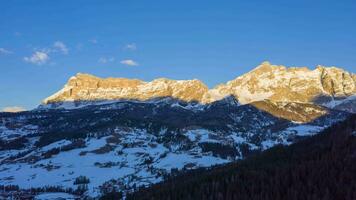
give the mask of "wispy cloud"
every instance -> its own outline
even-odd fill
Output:
[[[34,53],[30,56],[22,58],[26,61],[26,62],[39,65],[46,64],[50,59],[50,55],[62,53],[60,54],[68,54],[69,52],[69,50],[67,46],[61,41],[57,41],[52,44],[54,45],[44,48],[34,48]],[[52,62],[51,64],[52,66],[54,62]]]
[[[19,112],[27,110],[26,109],[22,107],[18,106],[12,106],[8,107],[3,108],[3,110],[1,111],[6,112]]]
[[[120,63],[125,65],[132,66],[138,66],[138,63],[133,60],[129,59],[125,60],[120,61]]]
[[[64,54],[68,54],[68,50],[69,51],[67,47],[64,43],[60,41],[56,41],[55,43],[54,41],[53,48],[54,46],[54,51],[59,51]]]
[[[4,48],[0,48],[0,56],[1,54],[4,55],[11,54],[12,52]]]
[[[108,57],[110,58],[104,57],[100,57],[98,61],[100,63],[104,63],[102,64],[113,62],[115,61],[115,58],[113,57]]]
[[[49,55],[47,55],[49,54],[43,51],[38,51],[34,52],[30,57],[24,57],[24,61],[34,64],[41,65],[47,63],[50,59]]]
[[[135,43],[130,43],[132,44],[127,44],[125,47],[125,49],[133,51],[137,49],[137,47]]]

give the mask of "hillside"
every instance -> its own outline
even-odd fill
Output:
[[[226,163],[245,158],[279,144],[288,145],[315,134],[350,115],[349,113],[333,110],[318,106],[298,103],[288,104],[277,104],[267,101],[261,102],[256,106],[252,104],[241,105],[233,96],[205,105],[193,105],[170,98],[166,98],[152,102],[121,101],[108,104],[87,106],[75,109],[46,109],[15,113],[0,113],[0,185],[18,185],[21,189],[42,188],[48,186],[56,187],[55,191],[63,192],[70,188],[78,193],[94,197],[106,193],[107,185],[113,185],[124,193],[138,186],[148,185],[162,181],[168,175],[177,170],[192,169]],[[76,180],[83,176],[89,181],[82,186],[75,184]]]
[[[147,189],[141,189],[134,193],[129,195],[127,199],[133,200],[146,199],[163,199],[167,200],[184,199],[268,199],[274,200],[283,199],[340,199],[351,200],[356,198],[356,114],[347,119],[329,128],[317,135],[289,146],[276,146],[260,154],[238,162],[216,167],[209,169],[200,169],[180,174],[167,178],[165,182],[154,185]]]

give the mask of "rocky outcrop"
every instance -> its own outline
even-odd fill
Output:
[[[303,67],[287,67],[279,65],[273,65],[268,62],[264,62],[251,71],[224,84],[221,84],[211,89],[199,80],[171,80],[162,78],[147,82],[135,79],[117,78],[109,78],[103,79],[90,75],[80,73],[70,79],[63,89],[43,101],[44,104],[72,101],[89,101],[112,100],[124,99],[135,100],[149,100],[161,97],[170,97],[188,102],[195,101],[205,104],[220,100],[231,95],[238,99],[241,104],[245,104],[258,101],[267,100],[275,102],[290,102],[315,103],[325,105],[334,105],[330,102],[337,101],[340,108],[340,101],[356,95],[356,75],[335,67],[328,67],[318,66],[313,70]]]
[[[151,82],[145,82],[137,79],[111,78],[103,79],[87,74],[78,73],[76,76],[70,78],[67,84],[60,91],[44,100],[43,103],[47,104],[65,101],[89,101],[112,100],[120,99],[143,100],[148,100],[160,97],[171,97],[189,102],[192,101],[202,101],[202,96],[208,91],[208,87],[198,80],[179,80],[179,81],[162,78],[154,80]]]
[[[315,70],[310,70],[305,67],[292,67],[288,68],[284,66],[272,65],[268,62],[264,62],[256,68],[250,72],[215,88],[208,92],[213,92],[223,96],[231,94],[237,97],[241,103],[249,103],[266,99],[277,102],[301,102],[305,103],[309,102],[314,103],[324,103],[333,99],[342,99],[356,94],[356,75],[335,67],[326,67],[318,66]]]

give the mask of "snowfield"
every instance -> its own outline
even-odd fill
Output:
[[[30,191],[32,187],[45,194],[37,195],[36,199],[54,199],[58,197],[70,199],[72,194],[81,194],[92,197],[98,197],[113,190],[125,192],[129,192],[141,186],[145,186],[162,181],[170,174],[174,174],[181,170],[187,170],[217,165],[235,161],[279,144],[289,145],[301,138],[313,135],[334,123],[345,118],[347,114],[337,111],[324,111],[326,115],[308,122],[294,122],[280,118],[258,109],[252,105],[240,105],[233,96],[206,106],[185,104],[168,98],[162,99],[158,102],[115,102],[107,104],[91,105],[74,109],[47,109],[43,108],[17,114],[0,113],[0,186],[16,185],[22,190]],[[300,109],[304,104],[292,103],[294,104],[277,104],[278,109],[283,109],[289,113],[303,114],[316,111],[324,108],[308,109]],[[277,106],[269,102],[264,102],[269,106]],[[46,189],[52,187],[51,193]],[[66,196],[60,192],[67,192]]]
[[[123,143],[134,141],[142,144],[132,147],[125,148],[121,145],[118,145],[109,152],[101,154],[91,153],[80,156],[80,152],[90,152],[106,145],[108,137],[103,137],[99,139],[88,139],[86,142],[87,146],[83,148],[62,152],[48,159],[44,159],[39,161],[34,164],[25,163],[3,164],[0,167],[0,184],[7,185],[11,184],[18,185],[22,188],[41,187],[49,185],[59,185],[65,187],[75,187],[72,182],[79,176],[83,175],[89,178],[88,191],[90,196],[96,196],[100,194],[99,187],[105,182],[112,179],[119,179],[126,185],[148,185],[162,180],[161,176],[157,175],[150,167],[159,170],[163,170],[169,173],[172,168],[181,169],[188,164],[194,165],[194,167],[205,167],[228,162],[230,160],[212,156],[208,153],[202,154],[197,148],[187,152],[181,151],[171,151],[161,144],[150,142],[155,137],[145,132],[134,132],[132,133],[127,133],[127,137],[122,140]],[[54,148],[70,143],[70,141],[62,140],[41,148],[36,154],[39,154]],[[115,166],[107,167],[99,167],[97,163],[115,163]],[[145,159],[152,159],[152,165],[144,165]]]
[[[35,163],[8,163],[0,165],[0,184],[5,185],[18,185],[22,188],[41,187],[52,185],[61,186],[65,188],[76,187],[73,183],[78,176],[87,176],[90,180],[88,187],[88,195],[92,196],[96,196],[100,195],[100,191],[99,186],[112,179],[120,180],[123,185],[134,186],[147,185],[158,182],[163,180],[162,174],[157,173],[161,171],[168,173],[173,169],[182,169],[189,166],[189,168],[206,167],[229,162],[243,157],[229,158],[224,158],[214,155],[209,152],[202,152],[202,150],[198,145],[186,151],[181,150],[179,145],[168,148],[163,145],[156,142],[156,137],[142,130],[137,130],[133,132],[126,132],[119,145],[118,144],[108,152],[102,153],[94,153],[92,152],[108,144],[107,141],[110,136],[86,139],[86,147],[62,152],[47,159],[43,159]],[[195,130],[189,130],[185,134],[191,142],[200,143],[231,143],[240,144],[246,142],[246,138],[244,138],[235,133],[223,139],[216,137],[211,137],[215,134],[211,131],[200,129]],[[311,135],[322,129],[320,127],[300,125],[286,130],[289,134],[293,133],[297,135]],[[72,143],[67,140],[62,140],[43,147],[35,151],[30,155],[37,155],[55,148]],[[274,140],[266,140],[261,143],[261,149],[266,149],[282,142]],[[6,157],[15,153],[0,151],[2,157]],[[125,147],[121,144],[134,144],[133,146]],[[99,164],[113,163],[105,167]],[[251,144],[251,149],[260,148]],[[36,199],[46,198],[41,196]],[[290,144],[285,141],[281,143]],[[84,154],[80,152],[88,152]]]
[[[78,197],[75,196],[70,194],[64,193],[43,193],[45,194],[41,194],[34,197],[35,200],[74,200],[78,198]]]

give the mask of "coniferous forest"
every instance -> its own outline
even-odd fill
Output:
[[[295,200],[299,199],[322,200],[352,200],[356,199],[356,114],[346,120],[338,123],[319,134],[289,146],[277,146],[260,154],[252,156],[244,160],[229,164],[215,167],[208,169],[199,169],[180,173],[167,178],[164,182],[154,185],[148,188],[142,188],[128,195],[127,199],[131,200],[148,199],[176,200],[181,199],[187,200],[192,199],[237,199],[242,200],[246,199],[265,200]]]

